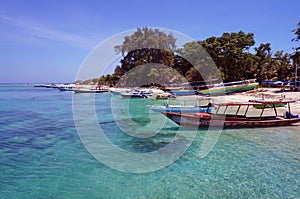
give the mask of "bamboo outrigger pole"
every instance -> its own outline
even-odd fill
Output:
[[[260,115],[260,121],[262,118],[262,114],[263,116],[264,110],[266,105],[264,103],[262,111]]]
[[[274,113],[275,111],[275,116],[277,116],[277,111],[275,105],[275,103],[273,103]]]

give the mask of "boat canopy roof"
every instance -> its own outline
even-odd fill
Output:
[[[293,100],[279,100],[281,99],[277,100],[273,100],[259,99],[255,99],[253,100],[249,100],[249,102],[258,103],[265,105],[268,104],[280,104],[293,103],[297,101]]]
[[[201,101],[214,100],[214,98],[212,97],[195,97],[197,98],[193,97],[194,98],[190,97],[178,97],[180,98],[175,98],[170,100],[183,101]]]
[[[213,105],[222,106],[246,106],[250,105],[248,106],[253,105],[261,105],[261,103],[253,102],[221,102],[219,103],[212,103]]]
[[[258,99],[256,100],[250,100],[247,102],[224,102],[216,103],[212,103],[213,105],[222,106],[244,106],[259,105],[276,104],[284,104],[297,102],[294,100],[268,100]]]

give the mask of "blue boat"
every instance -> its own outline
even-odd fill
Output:
[[[183,96],[196,95],[200,93],[196,90],[187,90],[181,89],[183,90],[167,90],[167,92],[175,96]]]

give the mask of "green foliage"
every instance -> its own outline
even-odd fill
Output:
[[[142,27],[144,28],[137,28],[137,31],[135,32],[131,35],[124,38],[124,41],[122,45],[119,45],[115,46],[115,51],[118,53],[122,53],[123,57],[127,55],[125,54],[133,51],[135,51],[138,49],[146,49],[144,48],[153,49],[160,49],[173,51],[176,47],[175,42],[177,41],[176,40],[172,34],[168,34],[168,35],[158,29],[153,29],[146,27]]]
[[[254,37],[254,33],[249,33],[247,34],[241,31],[237,33],[225,33],[220,37],[211,37],[203,41],[199,42],[207,51],[212,58],[219,69],[219,71],[222,76],[224,81],[233,81],[243,79],[245,75],[250,76],[251,71],[252,73],[253,56],[246,51],[255,44]]]
[[[273,64],[274,76],[270,79],[276,80],[291,79],[291,74],[293,74],[294,70],[290,62],[291,57],[290,56],[288,53],[284,53],[282,49],[281,51],[277,51],[274,55]]]
[[[225,33],[220,37],[211,37],[199,43],[208,51],[208,52],[218,67],[224,82],[256,78],[260,82],[264,80],[291,79],[292,71],[292,67],[290,63],[290,57],[287,53],[283,55],[283,51],[276,52],[275,57],[272,57],[271,48],[271,44],[269,43],[261,44],[257,47],[254,48],[256,54],[252,54],[247,51],[255,44],[253,33],[245,33],[241,31],[237,33]]]
[[[122,45],[115,46],[115,51],[118,53],[122,53],[123,57],[121,61],[121,65],[116,67],[114,74],[119,78],[123,76],[135,67],[151,63],[161,64],[173,67],[175,64],[175,56],[173,51],[176,47],[175,42],[177,41],[172,34],[166,34],[158,29],[153,29],[146,27],[136,29],[138,30],[131,35],[124,38]],[[127,76],[131,76],[136,75],[135,80],[138,80],[138,76],[147,77],[152,77],[153,81],[158,81],[158,75],[168,76],[165,70],[158,71],[153,68],[145,75],[145,71],[136,71],[130,73],[132,74],[127,74]],[[122,84],[124,84],[124,78]],[[126,82],[128,83],[128,79]]]
[[[96,85],[98,83],[99,79],[100,78],[92,78],[94,79],[89,79],[82,82],[82,84],[89,85]]]
[[[298,64],[299,66],[300,62],[300,46],[294,48],[295,52],[291,55],[291,57],[293,60],[294,64]],[[292,31],[296,36],[296,37],[292,39],[292,41],[297,42],[299,42],[300,40],[300,22],[298,22],[297,27],[297,28]]]
[[[103,76],[99,79],[98,83],[104,85],[113,85],[117,84],[121,86],[141,86],[141,84],[147,84],[156,83],[160,84],[171,83],[166,81],[180,82],[184,76],[188,81],[200,81],[218,78],[220,74],[224,82],[255,78],[261,81],[268,79],[277,80],[291,79],[293,75],[293,68],[290,62],[291,58],[295,60],[299,58],[297,52],[292,56],[282,51],[276,51],[273,57],[270,43],[263,43],[254,48],[255,41],[253,33],[246,33],[242,31],[230,33],[223,33],[221,37],[212,36],[202,41],[186,43],[182,48],[177,49],[175,44],[176,40],[172,34],[167,34],[157,29],[152,29],[147,27],[139,28],[131,35],[125,37],[122,44],[115,46],[116,53],[122,53],[123,58],[115,69],[114,74]],[[300,41],[300,21],[296,30],[292,30],[296,35],[293,41]],[[215,64],[219,70],[217,74],[211,66]],[[255,53],[250,53],[252,47]],[[188,62],[193,59],[192,63]]]
[[[152,63],[147,63],[149,64],[142,65],[134,68],[127,72],[118,80],[117,85],[117,86],[122,87],[137,87],[146,85],[161,84],[168,84],[171,79],[179,74],[177,71],[172,68],[162,64]]]
[[[296,29],[295,28],[292,32],[297,36],[291,40],[294,41],[300,41],[300,22],[298,22]]]
[[[129,75],[126,76],[133,76],[131,75],[136,74],[135,81],[140,82],[138,76],[141,76],[145,79],[149,79],[144,76],[152,78],[153,83],[166,83],[166,79],[174,81],[181,79],[180,75],[181,76],[185,76],[192,66],[188,61],[184,59],[173,51],[177,48],[175,44],[176,40],[172,34],[167,34],[157,29],[151,29],[147,27],[142,28],[138,28],[136,32],[129,36],[126,36],[122,45],[115,46],[115,51],[118,53],[122,53],[123,57],[121,61],[121,65],[115,69],[115,74],[119,77],[123,76],[135,67],[145,65],[152,63],[168,66],[172,68],[172,69],[167,69],[165,68],[159,69],[155,67],[151,69],[146,73],[144,68],[143,71],[136,70]],[[172,78],[169,73],[173,69],[179,72],[177,75],[173,74],[178,78]],[[192,81],[200,78],[200,76],[190,75],[188,79]],[[122,83],[123,85],[125,80],[123,80]],[[127,83],[128,85],[128,77],[127,78]],[[188,73],[191,74],[191,71]]]
[[[114,86],[117,82],[119,78],[116,74],[111,74],[113,75],[107,74],[106,76],[102,76],[99,78],[98,85]]]
[[[260,44],[258,48],[257,46],[255,49],[256,53],[257,67],[257,72],[256,77],[260,83],[263,79],[264,80],[270,79],[270,76],[274,76],[272,75],[272,71],[270,70],[272,65],[271,50],[271,44],[269,43],[265,43],[267,44]]]
[[[184,47],[177,50],[178,55],[180,55],[177,59],[178,61],[175,67],[177,71],[179,71],[186,77],[188,81],[201,81],[205,80],[214,79],[218,77],[218,73],[214,70],[214,62],[206,51],[198,42],[190,42],[182,46]],[[188,62],[191,61],[192,63]]]

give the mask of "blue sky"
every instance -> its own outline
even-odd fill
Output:
[[[187,0],[183,1],[169,0],[101,0],[90,1],[56,0],[49,1],[27,0],[2,0],[0,8],[0,50],[1,54],[0,65],[0,83],[45,82],[73,82],[79,67],[94,47],[113,35],[127,30],[145,26],[169,28],[183,33],[197,40],[202,40],[211,36],[221,36],[223,32],[236,32],[240,30],[255,33],[256,46],[262,43],[270,42],[273,51],[282,50],[292,53],[292,47],[299,45],[290,41],[294,36],[292,31],[300,20],[300,1],[296,0],[278,1],[271,1],[255,0],[251,1],[229,0],[217,1]]]

